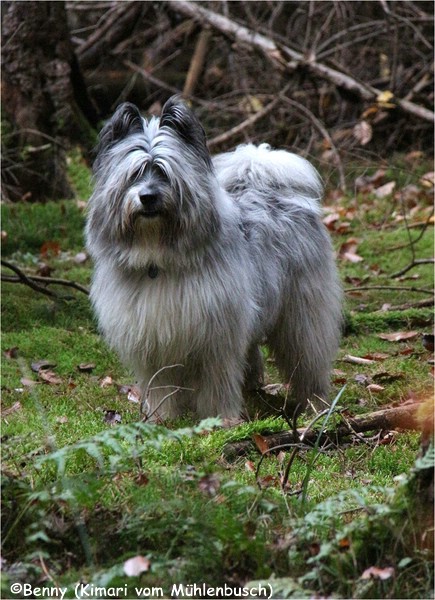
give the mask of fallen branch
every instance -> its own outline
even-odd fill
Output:
[[[375,102],[381,94],[381,90],[360,82],[350,76],[317,61],[314,55],[306,56],[287,46],[277,44],[269,38],[201,6],[196,2],[188,0],[167,0],[172,10],[185,16],[196,19],[204,26],[209,25],[238,42],[260,51],[281,70],[293,72],[297,68],[303,69],[331,82],[337,86],[355,94],[363,100]],[[405,112],[427,121],[435,122],[435,113],[406,99],[394,98],[395,104]]]
[[[58,299],[63,298],[59,296],[54,292],[46,288],[47,285],[59,285],[73,288],[87,295],[90,295],[88,289],[81,285],[73,281],[63,279],[31,275],[26,275],[21,269],[5,260],[1,259],[1,265],[11,270],[16,273],[17,277],[2,274],[0,280],[8,283],[20,283],[26,285],[35,291]],[[39,283],[43,283],[45,285],[39,285]]]
[[[195,49],[187,75],[183,90],[183,96],[188,97],[193,95],[198,80],[204,65],[206,55],[208,48],[209,41],[211,37],[211,30],[207,28],[202,30],[199,35]]]
[[[379,285],[375,285],[371,286],[358,286],[350,288],[345,288],[343,292],[348,293],[363,291],[379,290],[390,291],[404,291],[418,293],[428,294],[432,296],[434,295],[434,290],[422,288],[403,286]]]
[[[409,430],[418,430],[419,426],[417,418],[417,414],[420,404],[416,403],[406,406],[380,410],[369,414],[351,418],[347,417],[345,423],[338,426],[334,429],[325,431],[322,437],[321,443],[336,443],[352,435],[373,431],[390,430],[398,428]],[[296,432],[285,431],[263,436],[264,443],[271,449],[277,447],[281,448],[286,447],[290,448],[301,444],[301,437],[308,447],[316,443],[319,434],[315,429],[299,428]],[[255,443],[251,439],[238,442],[229,443],[224,446],[223,453],[228,460],[236,458],[256,449]]]
[[[419,266],[425,264],[434,264],[435,260],[434,258],[431,258],[427,259],[416,259],[414,260],[408,265],[399,271],[396,272],[389,276],[392,278],[396,278],[401,276],[408,272],[410,270],[417,266]]]
[[[138,2],[123,2],[115,5],[108,13],[105,22],[94,31],[84,43],[77,47],[76,52],[82,68],[86,68],[92,66],[99,57],[104,49],[112,47],[126,35],[136,24],[143,9],[142,3]]]
[[[429,307],[434,307],[434,299],[429,299],[427,300],[423,300],[415,302],[410,302],[399,305],[393,305],[388,307],[387,311],[403,311],[413,309],[417,309]]]

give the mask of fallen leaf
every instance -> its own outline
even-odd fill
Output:
[[[10,407],[1,411],[2,417],[4,417],[8,415],[21,409],[22,407],[21,403],[18,401],[17,401]]]
[[[396,185],[396,181],[391,181],[375,189],[374,192],[375,196],[380,199],[384,198],[392,194]]]
[[[367,376],[369,375],[361,374],[356,374],[353,380],[360,384],[366,386],[372,381],[371,377]]]
[[[31,368],[33,372],[39,373],[39,371],[44,370],[52,369],[52,368],[56,367],[56,364],[50,361],[46,360],[40,360],[35,362],[31,363]]]
[[[428,188],[430,188],[434,186],[435,176],[435,172],[429,172],[425,174],[420,178],[420,183],[424,186]]]
[[[202,476],[198,482],[198,488],[205,494],[212,496],[216,495],[217,492],[220,487],[220,481],[218,477],[214,474],[210,474],[208,475]]]
[[[422,344],[425,349],[431,352],[435,351],[434,350],[434,334],[423,334],[422,337]]]
[[[52,385],[57,385],[62,383],[63,382],[61,378],[53,372],[54,371],[44,369],[40,369],[38,372],[38,377],[45,383]]]
[[[380,372],[373,375],[373,380],[376,381],[386,383],[390,383],[404,378],[404,375],[401,373]]]
[[[113,378],[110,376],[105,376],[100,382],[100,387],[103,388],[108,387],[114,384]]]
[[[372,127],[368,121],[364,120],[356,124],[353,129],[353,135],[356,140],[359,144],[363,146],[367,144],[371,141],[373,133]]]
[[[395,572],[393,567],[377,568],[379,567],[372,566],[365,570],[361,576],[362,579],[368,579],[372,578],[384,580],[388,579],[394,576],[394,572]]]
[[[378,334],[378,337],[384,340],[392,342],[398,342],[413,339],[419,335],[419,332],[413,331],[403,332],[399,332],[383,334]]]
[[[146,474],[142,472],[137,475],[134,480],[136,485],[143,486],[145,486],[149,483],[149,479]]]
[[[354,263],[360,262],[364,260],[362,257],[356,254],[356,249],[357,251],[359,241],[355,238],[350,238],[340,246],[338,253],[338,258]]]
[[[382,386],[378,384],[373,383],[366,386],[366,389],[373,393],[377,393],[384,390],[386,389]]]
[[[288,385],[286,384],[269,384],[262,387],[262,388],[267,394],[275,396],[279,396],[281,394],[287,394],[288,392]]]
[[[311,556],[316,556],[320,551],[320,544],[316,542],[313,542],[308,546],[309,552]]]
[[[253,461],[248,460],[248,461],[245,462],[245,470],[252,472],[254,472],[256,471],[256,467]]]
[[[16,359],[18,356],[18,347],[12,347],[4,350],[4,356],[8,359]]]
[[[385,176],[386,172],[384,169],[379,169],[372,175],[361,175],[355,179],[355,185],[356,189],[362,192],[366,192],[371,191],[374,187],[379,186],[382,182]]]
[[[40,255],[43,257],[53,256],[57,256],[60,254],[61,250],[60,245],[58,242],[52,241],[47,241],[41,246],[40,251]]]
[[[376,100],[379,106],[383,108],[393,108],[397,105],[391,102],[394,98],[394,94],[390,91],[388,90],[384,90],[386,91],[383,91],[377,95]]]
[[[49,264],[42,262],[38,264],[37,274],[43,277],[50,277],[54,270],[53,266],[52,268]]]
[[[127,399],[131,402],[135,403],[139,403],[141,398],[141,391],[139,387],[135,385],[123,384],[117,386],[118,393],[123,395],[127,395]]]
[[[279,482],[279,480],[276,476],[272,475],[265,475],[267,476],[260,477],[257,479],[257,483],[262,489],[271,487],[275,487]]]
[[[262,454],[266,453],[269,449],[269,445],[266,438],[261,435],[255,432],[252,436],[253,440],[261,454]]]
[[[127,576],[139,576],[141,573],[146,572],[150,569],[151,563],[149,559],[143,556],[139,555],[134,557],[133,557],[124,562],[123,568],[124,572]]]
[[[39,382],[37,382],[28,378],[24,377],[20,379],[20,383],[21,382],[23,386],[28,387],[32,387],[39,384]]]
[[[338,543],[340,552],[341,551],[345,551],[349,549],[351,544],[349,539],[347,538],[342,538]]]
[[[111,410],[107,410],[103,411],[105,412],[104,422],[110,425],[114,425],[121,422],[122,418],[120,414],[115,411]]]
[[[95,367],[96,366],[95,363],[80,363],[77,368],[81,372],[92,372],[92,371]]]

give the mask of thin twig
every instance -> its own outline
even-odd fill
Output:
[[[399,277],[403,275],[413,268],[420,265],[427,264],[434,264],[435,260],[434,258],[431,258],[427,259],[415,259],[408,265],[399,271],[396,272],[389,276],[392,278],[396,278]]]
[[[208,146],[211,150],[212,147],[223,143],[234,137],[252,125],[272,111],[283,97],[283,96],[290,86],[288,84],[279,95],[262,109],[252,115],[234,127],[208,141]]]
[[[362,286],[358,287],[346,288],[343,290],[347,293],[351,293],[353,292],[364,291],[377,290],[404,291],[429,294],[430,295],[434,295],[434,290],[422,288],[411,287],[405,286],[374,285],[372,286]]]
[[[73,288],[89,296],[89,290],[83,286],[73,281],[57,278],[46,277],[34,275],[27,275],[19,268],[8,261],[2,259],[1,264],[16,273],[18,277],[14,277],[2,274],[1,276],[1,280],[9,283],[22,283],[27,285],[36,291],[40,292],[53,297],[59,298],[58,295],[42,286],[39,286],[38,283],[43,283],[47,285],[60,285]]]
[[[340,187],[343,192],[346,190],[346,184],[344,170],[340,155],[329,133],[325,127],[321,122],[307,107],[296,101],[289,98],[284,98],[285,102],[304,114],[312,122],[314,126],[327,141],[334,155],[336,161],[336,165],[339,175]]]
[[[2,259],[1,264],[16,273],[18,277],[16,280],[17,283],[22,283],[26,285],[35,291],[39,292],[48,296],[59,299],[59,296],[50,290],[44,287],[39,285],[26,275],[25,275],[23,271],[14,265]],[[2,277],[3,280],[3,274]]]

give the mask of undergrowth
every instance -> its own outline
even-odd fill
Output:
[[[259,405],[252,413],[261,417],[226,430],[215,419],[196,424],[190,415],[162,426],[141,422],[131,377],[100,338],[85,294],[74,291],[70,300],[50,299],[22,285],[4,283],[2,307],[3,391],[2,546],[3,566],[2,597],[25,597],[24,592],[10,595],[12,583],[31,584],[33,591],[43,587],[65,589],[65,598],[74,598],[77,583],[91,584],[107,591],[121,585],[118,598],[139,598],[136,586],[149,589],[148,597],[176,596],[173,585],[203,584],[213,588],[225,585],[234,590],[271,585],[274,598],[326,596],[349,598],[430,598],[432,593],[432,524],[420,483],[433,467],[433,447],[420,448],[420,433],[404,430],[356,436],[346,443],[300,450],[292,463],[284,489],[281,484],[290,455],[288,449],[260,457],[255,447],[230,461],[223,451],[229,445],[291,428],[277,407]],[[319,430],[339,424],[342,418],[429,397],[431,390],[430,353],[421,336],[431,331],[432,309],[416,304],[433,285],[431,265],[421,265],[408,273],[413,279],[391,280],[390,274],[417,258],[428,258],[432,252],[432,231],[429,227],[411,250],[408,234],[395,199],[348,195],[340,198],[338,225],[331,231],[345,288],[353,288],[346,295],[344,336],[333,374],[334,410],[317,423]],[[43,265],[50,267],[51,275],[89,285],[91,266],[83,255],[83,208],[81,202],[3,205],[3,257],[32,275]],[[90,182],[88,168],[76,153],[70,160],[71,175],[81,200],[88,194]],[[423,193],[410,220],[426,223],[429,203]],[[126,560],[141,557],[143,572],[126,576]],[[362,259],[354,262],[343,257],[342,247],[355,237],[353,252]],[[276,369],[265,351],[268,384],[278,382]],[[378,335],[398,332],[416,334],[395,343]],[[37,365],[42,360],[48,362],[43,379]],[[421,165],[415,174],[416,182],[425,170]],[[398,185],[414,182],[408,174]]]

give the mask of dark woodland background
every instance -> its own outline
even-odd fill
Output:
[[[7,200],[40,200],[72,197],[65,170],[67,151],[78,144],[89,162],[99,126],[125,99],[136,103],[144,113],[158,114],[164,101],[175,92],[189,100],[205,126],[212,152],[222,151],[244,141],[265,142],[310,156],[338,175],[340,186],[346,185],[343,165],[353,161],[385,159],[397,151],[433,153],[433,4],[429,2],[379,2],[311,2],[307,1],[213,2],[162,1],[158,2],[2,2],[3,197]]]

